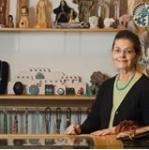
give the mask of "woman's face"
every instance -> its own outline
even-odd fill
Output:
[[[133,44],[130,40],[126,39],[117,39],[115,42],[115,43],[112,50],[112,58],[114,63],[118,70],[126,70],[126,71],[134,69],[135,66],[137,62],[138,58],[136,54],[134,49]]]

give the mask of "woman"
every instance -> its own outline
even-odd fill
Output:
[[[87,118],[81,126],[72,124],[66,129],[66,134],[73,134],[90,133],[94,135],[116,134],[117,132],[116,128],[119,124],[125,120],[131,121],[139,126],[144,126],[149,124],[149,78],[137,70],[137,63],[139,58],[141,54],[141,45],[138,36],[130,31],[126,30],[118,32],[114,40],[112,47],[112,58],[115,65],[119,73],[114,77],[104,82],[99,91],[97,95],[96,100],[94,104],[90,113]]]

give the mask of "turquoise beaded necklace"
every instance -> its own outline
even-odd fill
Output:
[[[127,83],[122,87],[119,87],[118,82],[119,78],[119,74],[116,80],[116,85],[115,83],[116,87],[116,88],[118,91],[126,89],[129,85],[132,80],[134,79],[135,75],[135,73],[134,73]]]

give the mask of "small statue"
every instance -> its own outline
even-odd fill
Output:
[[[119,19],[120,15],[120,1],[119,0],[115,0],[113,1],[114,11],[114,18],[115,20]]]
[[[5,27],[6,23],[7,9],[7,5],[8,1],[6,0],[0,0],[0,25],[1,27]]]
[[[29,9],[29,0],[17,0],[17,4],[16,15],[16,27],[19,27],[20,18],[21,18],[22,7],[25,7],[23,6],[27,7],[28,11]]]
[[[13,16],[12,15],[8,15],[7,27],[9,28],[13,28],[14,27]]]
[[[90,9],[92,4],[92,0],[73,0],[73,3],[78,4],[79,14],[79,20],[80,22],[84,22],[88,23],[89,21],[90,13]]]
[[[90,16],[92,17],[89,17],[89,20],[90,28],[97,28],[98,24],[98,17],[94,16]]]
[[[90,78],[91,80],[90,81],[92,85],[91,88],[92,86],[92,91],[95,91],[96,94],[98,90],[103,83],[103,82],[109,78],[108,76],[99,71],[96,71],[98,72],[94,72],[91,76]]]
[[[66,1],[62,0],[61,0],[60,5],[59,7],[54,9],[54,12],[56,15],[55,23],[57,24],[58,23],[70,23],[74,22],[75,19],[77,15],[75,11],[73,11],[75,10],[71,8],[67,5]]]
[[[118,20],[119,22],[118,28],[120,29],[124,29],[128,27],[129,22],[132,20],[132,16],[127,14],[122,15],[121,18],[120,16]]]
[[[102,17],[98,17],[98,27],[100,28],[104,28],[104,19]]]
[[[21,83],[23,82],[17,81],[17,83],[16,81],[13,87],[13,88],[15,95],[20,95],[24,94],[24,88],[25,88],[23,84]]]
[[[73,10],[75,9],[71,9],[69,16],[69,21],[67,22],[71,23],[75,23],[75,18],[77,17],[77,13]]]
[[[113,25],[115,22],[116,21],[112,18],[105,18],[104,21],[104,27],[107,28],[113,27]]]
[[[48,26],[48,25],[47,21],[48,23],[47,18],[47,4],[45,0],[39,0],[39,1],[36,8],[36,12],[37,22],[36,27],[39,28],[47,28]]]
[[[28,8],[25,6],[21,8],[21,11],[19,24],[19,28],[28,28],[29,26],[29,15]]]

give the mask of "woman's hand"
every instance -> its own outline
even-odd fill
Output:
[[[99,136],[103,135],[107,135],[116,134],[116,130],[115,132],[116,127],[111,127],[113,128],[109,128],[101,130],[96,131],[91,133],[91,135]]]
[[[80,134],[81,132],[80,125],[76,124],[72,124],[66,129],[65,134],[74,135]]]

